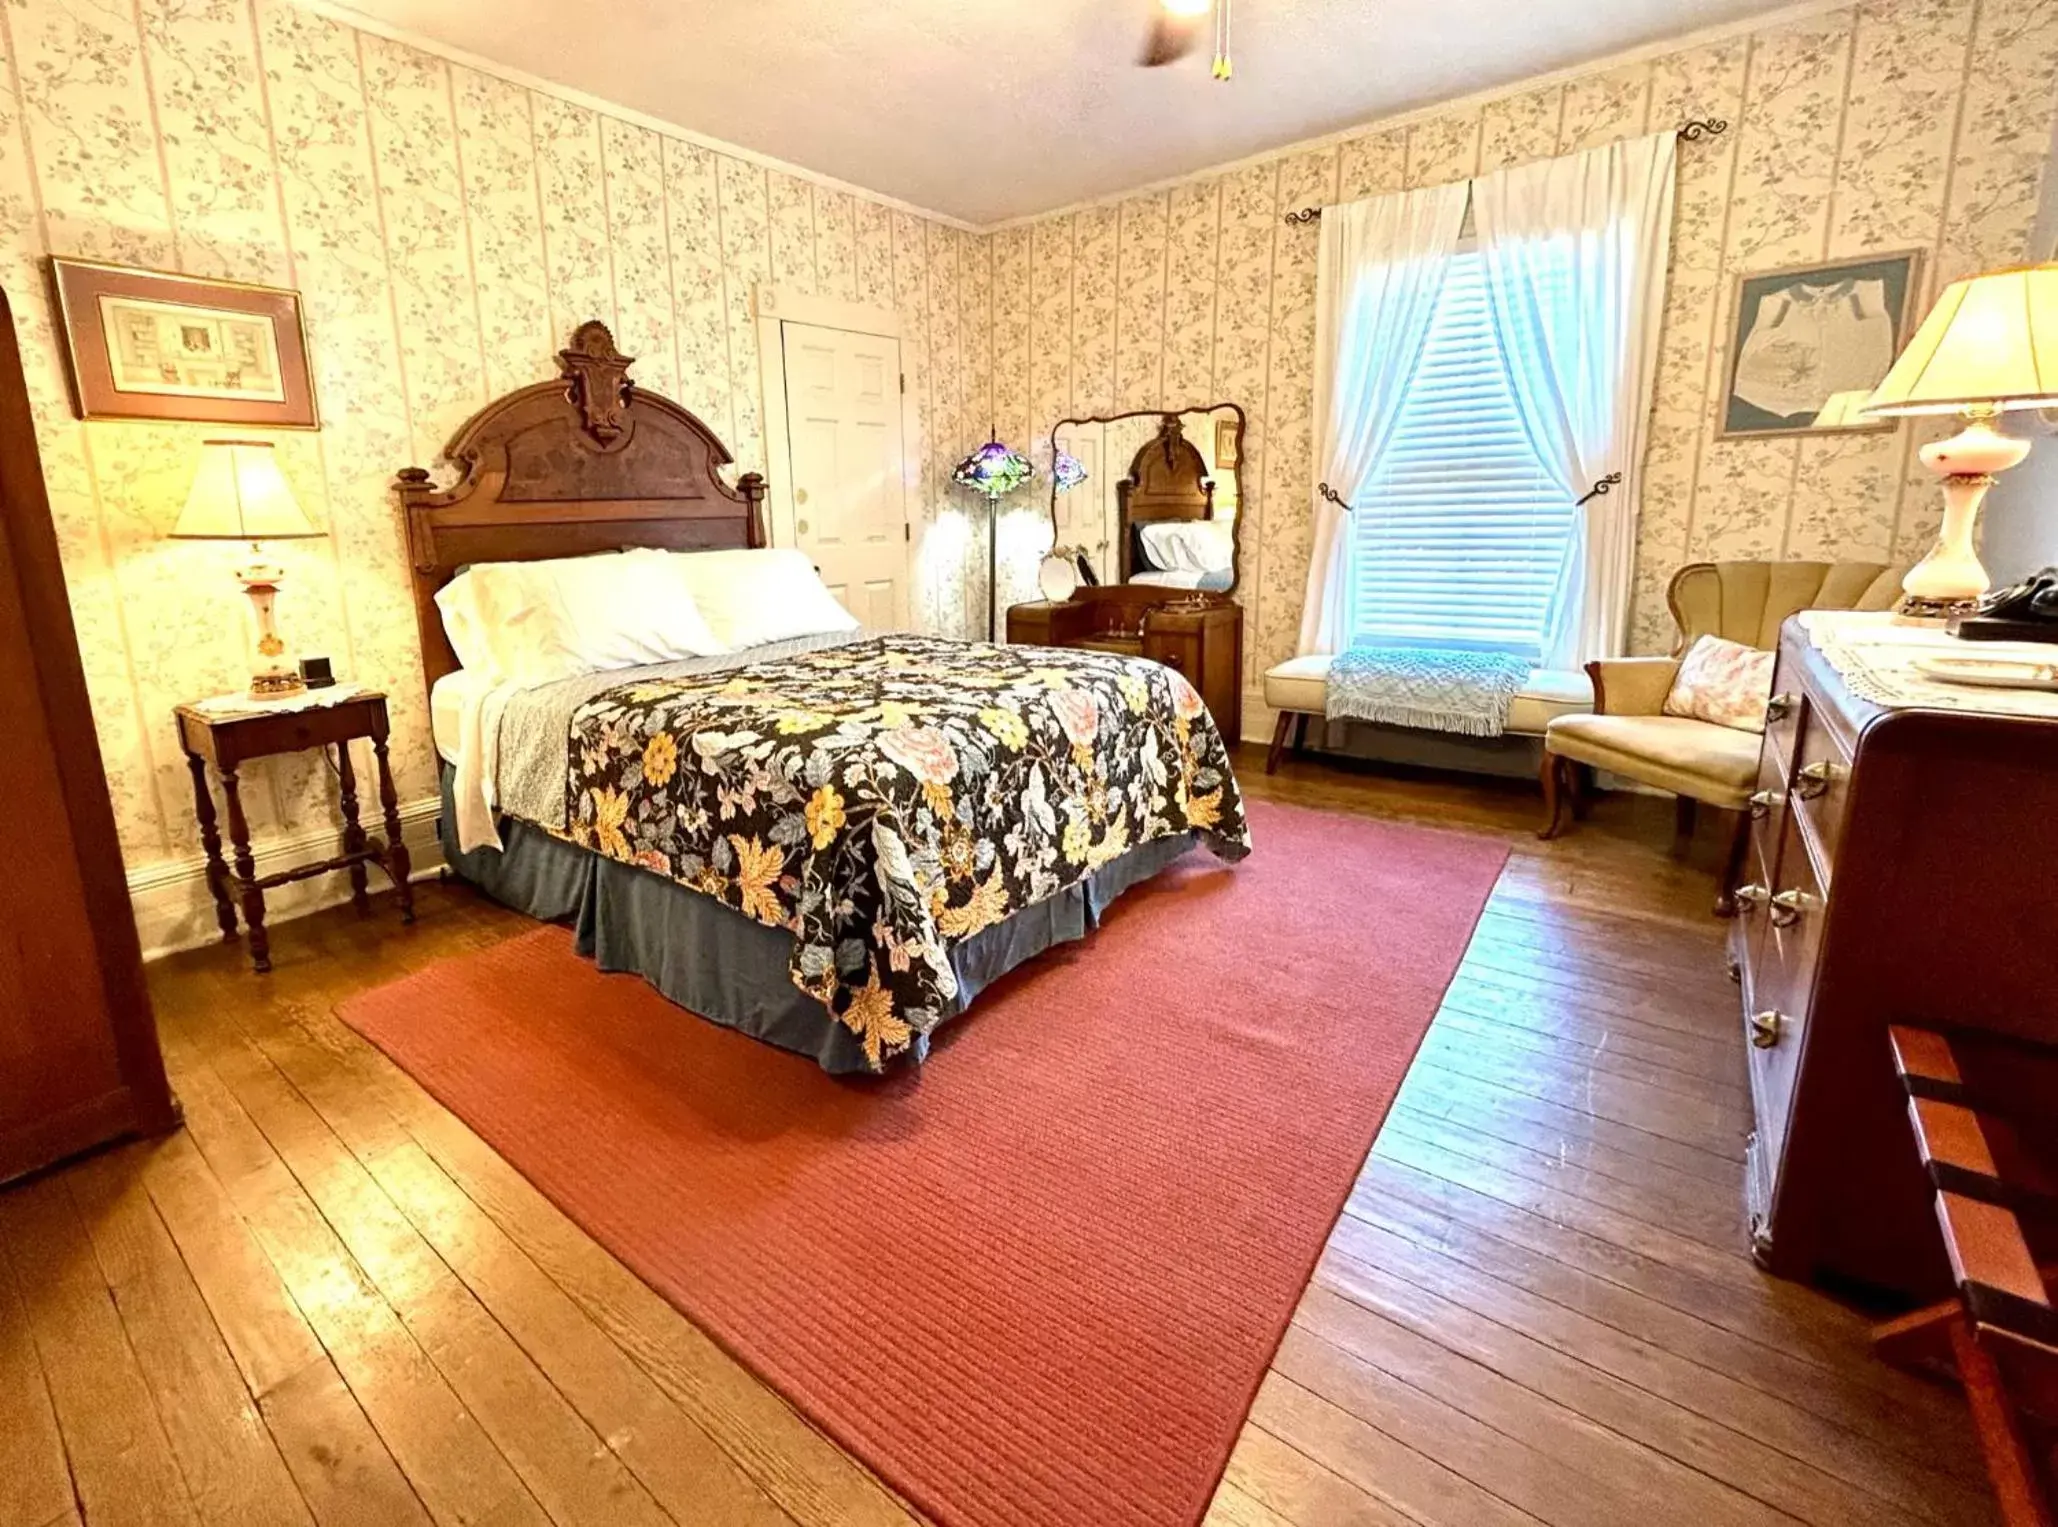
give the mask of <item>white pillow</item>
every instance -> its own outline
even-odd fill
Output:
[[[710,629],[679,580],[647,555],[633,554],[476,565],[436,596],[454,649],[466,669],[483,673],[496,682],[539,683],[580,673],[606,671],[722,653],[727,648]]]
[[[1165,521],[1140,526],[1144,548],[1154,565],[1163,570],[1202,573],[1227,570],[1232,565],[1233,543],[1229,527],[1215,521]]]
[[[1662,708],[1664,715],[1688,717],[1739,730],[1764,732],[1777,654],[1705,634],[1698,638],[1682,659]]]
[[[644,553],[662,560],[682,582],[715,636],[733,651],[802,636],[857,630],[861,623],[845,609],[823,583],[811,560],[800,550],[786,548],[680,553]]]

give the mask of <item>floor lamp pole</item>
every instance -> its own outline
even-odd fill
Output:
[[[998,499],[988,496],[988,642],[997,641],[997,537]]]

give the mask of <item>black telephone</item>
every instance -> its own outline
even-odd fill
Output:
[[[2044,568],[2016,585],[1992,592],[1981,600],[1977,614],[1951,622],[1952,634],[1968,640],[1994,640],[2058,642],[2058,566]]]

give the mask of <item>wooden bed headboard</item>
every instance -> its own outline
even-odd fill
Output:
[[[733,457],[706,424],[676,402],[636,387],[626,376],[633,359],[619,353],[607,325],[593,319],[579,326],[560,358],[560,377],[513,391],[485,406],[455,433],[442,455],[460,471],[454,483],[438,489],[426,468],[405,467],[396,482],[406,527],[426,684],[458,669],[434,597],[462,568],[476,562],[537,560],[637,547],[692,551],[765,546],[762,475],[745,473],[732,488],[717,474]]]

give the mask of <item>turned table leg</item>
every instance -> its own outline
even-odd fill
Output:
[[[228,814],[228,820],[235,872],[238,878],[243,919],[248,928],[250,953],[255,972],[264,973],[271,971],[268,934],[264,925],[265,911],[263,891],[255,885],[256,871],[250,844],[248,822],[242,805],[237,771],[233,768],[220,770]]]
[[[382,730],[374,734],[372,741],[387,844],[387,866],[396,886],[403,922],[410,924],[415,920],[410,874],[410,855],[403,841],[397,794],[391,773],[387,735]]]
[[[361,853],[367,845],[367,836],[360,823],[356,777],[347,740],[336,745],[340,808],[344,823],[342,842],[345,854]],[[368,879],[365,864],[360,860],[351,864],[348,871],[354,907],[360,916],[369,912]]]
[[[195,807],[206,864],[206,880],[215,904],[217,920],[224,942],[232,941],[237,937],[238,925],[228,885],[228,867],[224,860],[216,810],[206,779],[205,762],[197,753],[187,753],[187,760],[194,787]]]

